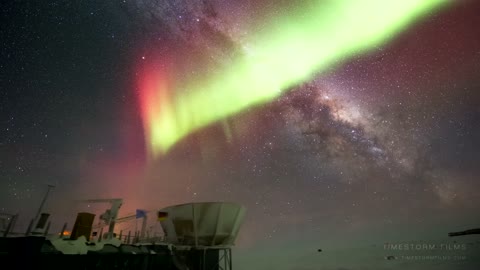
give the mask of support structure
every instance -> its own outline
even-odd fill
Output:
[[[84,200],[81,202],[94,203],[109,203],[111,204],[111,208],[106,210],[101,216],[100,214],[100,219],[106,223],[104,224],[107,224],[109,228],[108,233],[106,238],[109,239],[113,238],[114,234],[114,230],[116,221],[117,220],[118,212],[123,203],[123,199],[117,198],[113,199],[96,199]]]
[[[34,218],[34,225],[37,222],[43,209],[45,203],[48,197],[50,190],[56,186],[53,185],[48,185],[48,187],[47,191],[44,196],[44,197],[41,202],[38,209],[36,214]]]
[[[3,232],[3,237],[7,237],[10,232],[14,230],[14,228],[16,221],[18,218],[18,214],[12,214],[4,213],[0,213],[0,216],[7,216],[9,220],[9,221],[6,228],[5,229],[4,234]]]
[[[140,239],[145,239],[145,234],[147,223],[147,217],[146,215],[142,217],[142,225],[140,235]]]
[[[206,247],[203,251],[203,265],[202,270],[233,270],[232,263],[232,256],[231,247]],[[207,267],[207,263],[206,265],[207,259],[207,250],[216,250],[218,253],[218,259],[217,264],[213,265],[214,266]]]
[[[470,235],[475,234],[480,234],[480,228],[475,228],[477,229],[471,229],[463,231],[455,232],[451,232],[447,235],[451,237],[456,236]]]

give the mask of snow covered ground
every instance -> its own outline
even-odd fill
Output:
[[[384,243],[352,248],[346,248],[337,247],[333,249],[323,246],[321,252],[315,249],[288,247],[286,251],[279,252],[280,247],[271,250],[234,252],[234,269],[241,270],[255,269],[260,270],[384,270],[461,270],[480,270],[480,236],[469,236],[467,237],[442,241],[413,241],[401,243]]]

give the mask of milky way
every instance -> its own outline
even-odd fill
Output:
[[[247,214],[234,250],[235,269],[475,269],[479,262],[469,252],[464,262],[407,260],[387,261],[381,245],[386,242],[429,241],[450,241],[447,232],[478,227],[479,184],[480,136],[480,37],[477,30],[479,5],[474,1],[458,1],[427,12],[407,27],[360,54],[353,54],[325,67],[318,73],[289,85],[282,92],[255,106],[245,106],[231,114],[221,114],[213,121],[189,131],[163,154],[151,159],[145,116],[167,109],[162,102],[188,92],[189,86],[219,77],[233,67],[236,59],[255,56],[259,51],[257,40],[275,25],[286,26],[289,18],[301,17],[304,7],[320,5],[315,1],[137,1],[52,1],[48,3],[18,1],[2,5],[1,14],[5,26],[1,28],[0,95],[0,208],[2,212],[19,213],[18,230],[25,229],[48,183],[57,184],[45,207],[53,216],[52,230],[57,230],[81,208],[73,199],[124,197],[121,216],[142,209],[154,210],[173,204],[194,201],[234,201],[246,206]],[[474,237],[457,240],[478,241]],[[160,229],[152,220],[151,228]],[[126,224],[127,230],[136,224]]]

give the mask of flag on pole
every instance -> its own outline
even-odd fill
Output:
[[[140,218],[146,217],[147,213],[147,211],[139,209],[137,209],[136,212],[136,217],[137,219]]]

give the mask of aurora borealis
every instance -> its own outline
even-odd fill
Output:
[[[66,221],[71,230],[76,212],[94,210],[74,202],[81,199],[124,198],[120,216],[132,214],[137,209],[153,210],[184,202],[231,201],[245,205],[247,213],[233,251],[234,270],[361,270],[410,269],[421,270],[480,269],[478,236],[448,237],[447,233],[480,227],[479,209],[480,201],[480,75],[480,1],[470,0],[337,0],[166,0],[2,1],[0,11],[0,193],[0,212],[20,214],[15,229],[24,232],[49,183],[56,185],[44,207],[52,216],[51,232],[58,232]],[[422,256],[429,252],[386,250],[384,244],[448,244],[454,242],[467,244],[466,251],[437,250],[430,253],[450,257],[429,259],[400,257],[407,253]],[[161,234],[160,226],[149,217],[148,230]],[[123,222],[122,231],[134,230],[138,224]],[[5,222],[0,218],[0,231]]]
[[[393,37],[395,33],[402,30],[419,16],[440,4],[445,4],[445,0],[373,1],[319,1],[304,8],[295,16],[284,18],[275,18],[258,37],[253,38],[253,53],[233,60],[230,66],[223,71],[212,76],[207,75],[199,81],[186,82],[187,91],[179,94],[171,94],[171,98],[164,95],[167,90],[175,93],[175,89],[166,89],[164,76],[153,79],[148,77],[148,85],[143,87],[142,101],[147,138],[153,154],[165,152],[177,141],[197,129],[232,115],[252,106],[270,101],[295,85],[310,79],[313,75],[350,56],[361,53]],[[151,80],[156,80],[158,85],[151,85]],[[155,92],[163,93],[156,97]]]

